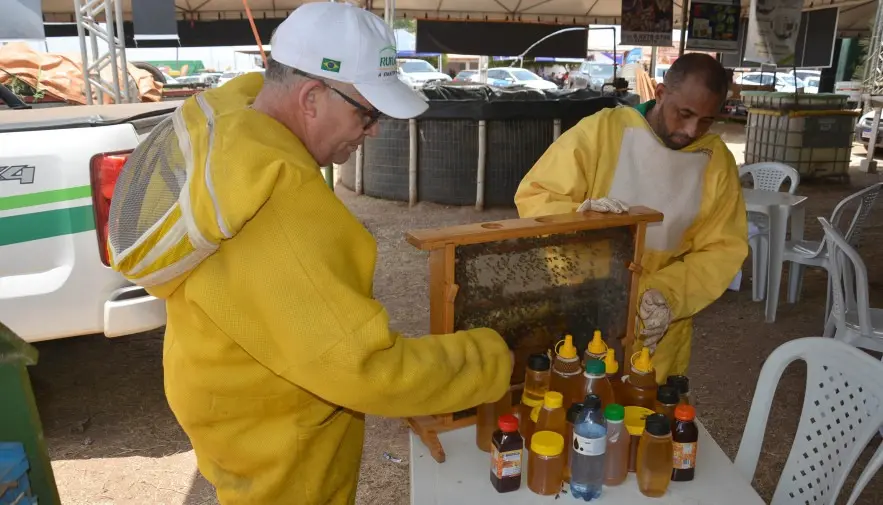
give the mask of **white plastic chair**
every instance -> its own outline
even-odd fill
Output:
[[[759,301],[764,300],[766,292],[767,270],[769,251],[769,228],[768,217],[761,213],[748,211],[749,229],[749,243],[752,253],[752,300]],[[740,178],[749,173],[753,180],[755,190],[772,191],[778,192],[785,181],[789,179],[789,186],[788,193],[795,194],[799,184],[800,176],[796,169],[784,164],[776,162],[761,162],[740,167],[739,172]]]
[[[794,442],[776,488],[771,505],[811,504],[834,505],[853,466],[883,421],[883,364],[865,353],[845,343],[826,338],[813,337],[794,340],[779,347],[768,357],[761,371],[744,432],[735,461],[736,470],[748,481],[753,480],[775,391],[782,374],[787,366],[798,359],[807,362],[807,379],[803,407]],[[881,446],[861,474],[846,505],[853,505],[866,485],[883,463],[883,446]]]
[[[802,241],[796,242],[790,241],[786,243],[783,259],[789,263],[788,302],[796,303],[799,299],[802,288],[802,282],[805,266],[821,267],[829,271],[825,313],[826,319],[831,310],[831,302],[830,298],[831,286],[830,268],[828,260],[829,255],[824,240],[820,241]],[[876,183],[866,188],[848,196],[839,202],[832,213],[830,221],[843,235],[850,246],[858,247],[864,226],[880,192],[883,187],[883,183]],[[849,221],[844,223],[844,216],[847,210],[853,212]]]
[[[848,244],[847,240],[833,225],[823,218],[818,218],[825,232],[825,240],[829,255],[829,271],[833,297],[833,307],[825,325],[824,337],[831,337],[857,347],[880,352],[883,351],[883,309],[869,308],[867,269],[858,252]]]

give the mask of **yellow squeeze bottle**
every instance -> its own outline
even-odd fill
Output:
[[[639,353],[635,353],[632,357],[632,362],[631,371],[629,375],[622,385],[620,401],[621,400],[625,406],[637,406],[646,408],[651,410],[655,410],[655,406],[658,384],[657,386],[655,370],[652,364],[649,349],[645,347]]]
[[[593,337],[589,344],[585,353],[585,361],[594,360],[599,360],[604,361],[606,357],[608,347],[602,338],[600,330],[594,330]]]
[[[584,384],[581,364],[571,335],[566,335],[564,340],[559,342],[556,346],[550,381],[550,391],[557,391],[563,395],[563,408],[565,412],[574,403],[580,402],[583,398]]]
[[[613,390],[615,403],[623,404],[620,400],[622,381],[622,375],[620,372],[619,364],[615,357],[615,350],[608,347],[604,361],[606,370],[606,374]]]

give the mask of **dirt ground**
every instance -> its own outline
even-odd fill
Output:
[[[113,340],[93,335],[39,344],[40,362],[31,371],[62,502],[67,505],[130,504],[216,504],[211,486],[198,475],[190,442],[177,424],[163,396],[161,361],[162,330]],[[729,456],[735,457],[760,368],[766,356],[777,346],[794,338],[821,334],[826,281],[822,271],[807,270],[803,298],[796,306],[781,302],[775,324],[763,323],[763,304],[750,301],[750,261],[745,264],[742,291],[728,293],[696,318],[691,377],[698,410],[707,428]],[[380,258],[376,274],[376,296],[390,311],[393,326],[410,336],[428,331],[427,258],[402,240],[406,230],[512,217],[514,210],[490,210],[479,214],[470,208],[454,208],[422,203],[409,210],[406,204],[358,197],[339,186],[338,195],[377,237]],[[401,421],[369,417],[358,499],[360,505],[393,505],[409,503],[408,438]],[[786,371],[778,390],[755,485],[768,501],[790,448],[802,402],[805,373],[798,365]],[[798,193],[808,196],[807,238],[818,238],[822,234],[815,216],[828,215],[841,197],[878,180],[877,176],[853,173],[849,184],[828,181],[802,183]],[[872,307],[883,305],[883,228],[883,207],[878,203],[861,252],[869,268]],[[743,135],[739,126],[717,126],[741,163]],[[863,504],[883,503],[883,476],[877,475],[859,502]],[[385,452],[403,458],[400,464],[382,458]],[[865,459],[879,442],[876,438]]]

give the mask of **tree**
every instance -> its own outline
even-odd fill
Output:
[[[404,29],[410,33],[416,33],[416,20],[410,19],[395,19],[393,25],[393,29]]]

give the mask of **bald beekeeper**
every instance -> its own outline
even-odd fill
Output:
[[[670,375],[686,373],[691,355],[692,317],[722,295],[744,262],[748,252],[746,214],[737,167],[732,154],[719,136],[708,133],[727,95],[729,80],[721,64],[707,54],[691,53],[677,59],[656,89],[656,99],[636,106],[606,109],[582,120],[553,143],[521,182],[514,198],[521,218],[591,210],[601,212],[625,212],[630,205],[643,205],[663,212],[664,221],[648,226],[639,287],[639,341],[654,351],[653,362],[660,383]]]

